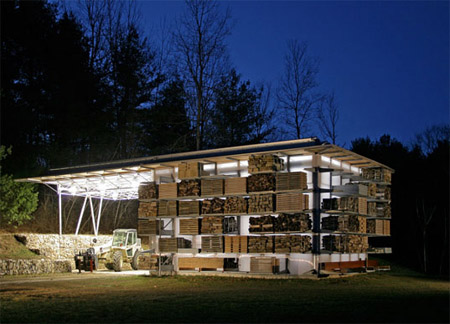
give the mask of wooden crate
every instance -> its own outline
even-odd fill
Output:
[[[204,234],[222,234],[223,232],[223,217],[209,216],[205,216],[201,221],[201,233]]]
[[[201,192],[202,196],[219,196],[223,195],[224,191],[224,180],[222,179],[216,179],[206,180],[202,179],[201,182]]]
[[[139,186],[138,191],[138,195],[139,199],[143,200],[150,199],[157,199],[158,197],[158,187],[156,183],[154,182],[149,182],[147,183],[141,183]]]
[[[301,211],[305,209],[305,203],[308,203],[304,200],[306,200],[305,195],[307,197],[309,196],[298,193],[285,193],[281,194],[277,194],[276,197],[276,207],[277,211]]]
[[[277,266],[279,271],[279,259],[278,259],[274,257],[252,257],[250,261],[250,272],[253,273],[274,273],[278,272],[277,270],[276,272]]]
[[[247,186],[248,192],[271,191],[275,191],[276,187],[275,186],[275,176],[276,175],[268,173],[270,174],[260,174],[250,175],[247,180]]]
[[[221,236],[203,236],[202,239],[201,244],[202,252],[211,253],[222,253],[223,251],[223,240]]]
[[[178,197],[195,197],[200,196],[200,181],[198,180],[192,179],[194,180],[182,180],[178,185]]]
[[[258,213],[273,212],[274,210],[274,195],[270,194],[265,194],[267,195],[253,195],[248,198],[248,213]]]
[[[178,248],[177,243],[177,238],[160,238],[159,241],[159,251],[165,253],[176,253]]]
[[[239,178],[231,178],[225,179],[225,193],[226,195],[237,194],[243,194],[247,193],[247,179],[246,177],[243,177]]]
[[[195,235],[199,234],[199,220],[197,219],[180,219],[179,222],[179,230],[180,234],[189,235]]]
[[[290,172],[286,173],[277,173],[276,178],[276,191],[291,190],[303,190],[307,189],[307,177],[306,173],[302,172]]]
[[[247,209],[248,205],[247,203],[247,199],[242,197],[229,197],[225,199],[224,209],[224,213],[227,214],[234,214],[232,213],[240,214],[247,213]]]
[[[198,201],[179,201],[178,204],[178,215],[182,216],[186,216],[199,215],[200,213],[200,202]]]
[[[149,202],[141,202],[143,201],[139,202],[138,213],[138,217],[141,218],[156,217],[158,213],[158,203],[157,201]]]
[[[161,216],[177,216],[177,201],[170,201],[160,200],[158,206],[158,215]]]
[[[195,257],[191,257],[189,258],[178,258],[178,266],[179,270],[185,270],[190,269],[188,270],[199,269],[199,270],[206,269],[219,269],[223,268],[224,264],[224,259],[222,258],[205,258]]]
[[[246,236],[225,236],[224,239],[224,249],[225,253],[247,253],[248,245],[247,240],[248,242],[248,237]]]
[[[172,198],[177,198],[178,188],[177,183],[161,183],[159,186],[159,199]]]

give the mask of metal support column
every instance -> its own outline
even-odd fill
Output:
[[[97,219],[96,232],[96,237],[98,234],[100,221],[102,208],[103,201],[103,197],[101,197],[99,206]]]
[[[94,207],[93,206],[92,198],[93,197],[89,196],[90,207],[91,213],[91,218],[93,226],[94,233],[97,238],[97,235],[95,219]]]
[[[76,235],[78,235],[81,224],[85,209],[88,197],[86,196],[84,200],[82,208],[80,214],[76,229],[75,234]]]
[[[62,199],[61,190],[59,186],[58,187],[58,205],[59,223],[59,234],[61,237],[62,233]]]
[[[313,193],[313,207],[312,211],[313,217],[313,244],[312,248],[313,255],[316,260],[315,264],[318,277],[320,274],[320,244],[321,234],[320,236],[321,231],[320,222],[321,218],[320,201],[320,195],[321,193],[319,185],[319,168],[315,167],[312,175]]]

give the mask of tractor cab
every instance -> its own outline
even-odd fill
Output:
[[[137,233],[135,229],[118,229],[113,232],[113,235],[112,248],[116,248],[123,249],[125,250],[128,257],[132,257],[134,253],[135,252],[133,248],[134,248],[137,242]]]

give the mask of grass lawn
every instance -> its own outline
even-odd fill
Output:
[[[120,322],[124,323],[137,322],[428,322],[449,322],[449,281],[429,278],[407,271],[393,271],[389,273],[378,273],[335,279],[311,280],[303,279],[281,280],[205,277],[177,277],[153,278],[139,276],[127,277],[97,277],[81,274],[87,278],[70,281],[55,281],[18,283],[7,283],[8,279],[0,285],[0,323],[17,322]]]

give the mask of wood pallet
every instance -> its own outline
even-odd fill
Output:
[[[309,205],[309,196],[298,193],[284,193],[276,195],[276,211],[300,211],[308,208],[304,207]]]
[[[302,172],[290,172],[286,173],[277,173],[276,178],[276,191],[291,190],[303,190],[307,189],[307,177],[306,173]]]
[[[214,198],[209,200],[204,200],[202,203],[202,214],[206,215],[211,214],[223,214],[224,210],[224,208],[225,200],[218,198]]]
[[[144,199],[142,200],[149,199],[157,199],[158,197],[158,187],[156,183],[154,182],[148,182],[144,183],[140,183],[138,190],[138,195],[139,199]]]
[[[285,169],[284,168],[284,161],[276,155],[266,154],[259,155],[250,155],[248,163],[248,172],[251,173],[278,171]]]
[[[243,194],[247,193],[247,178],[245,177],[238,178],[240,177],[236,178],[231,178],[225,179],[225,193],[226,195],[237,194]]]
[[[202,179],[201,182],[201,192],[202,196],[212,196],[214,195],[219,196],[223,195],[224,191],[224,180],[222,179],[218,179],[206,180]]]
[[[198,201],[179,201],[178,204],[178,215],[182,216],[186,216],[199,215],[200,213],[200,202]]]
[[[189,197],[200,196],[200,182],[201,181],[193,179],[195,180],[182,180],[178,185],[178,197]]]
[[[177,187],[178,188],[177,183],[161,183],[159,186],[159,196],[158,194],[159,199],[172,198],[177,198],[178,191]]]
[[[158,216],[177,216],[177,201],[170,201],[160,200],[158,206]]]
[[[223,232],[223,217],[207,216],[205,216],[201,221],[201,233],[204,234],[222,234]]]
[[[213,253],[222,253],[223,251],[223,238],[220,236],[204,236],[203,235],[201,244],[202,252]]]
[[[179,222],[179,231],[181,235],[195,235],[199,234],[199,219],[180,219]]]
[[[240,214],[247,213],[247,208],[248,206],[247,199],[246,199],[242,197],[229,197],[225,199],[224,209],[224,213],[227,214],[231,214],[235,213]]]
[[[224,239],[224,249],[225,253],[247,253],[248,249],[248,236],[225,236]]]
[[[275,186],[275,176],[276,175],[268,173],[270,174],[260,174],[250,175],[247,180],[247,186],[248,192],[270,191],[275,191],[276,187]]]
[[[274,210],[274,195],[270,194],[265,194],[267,195],[253,195],[249,197],[248,202],[248,213],[256,213],[273,212]]]
[[[158,214],[158,202],[154,201],[152,202],[139,202],[138,213],[138,217],[141,218],[156,217]]]

